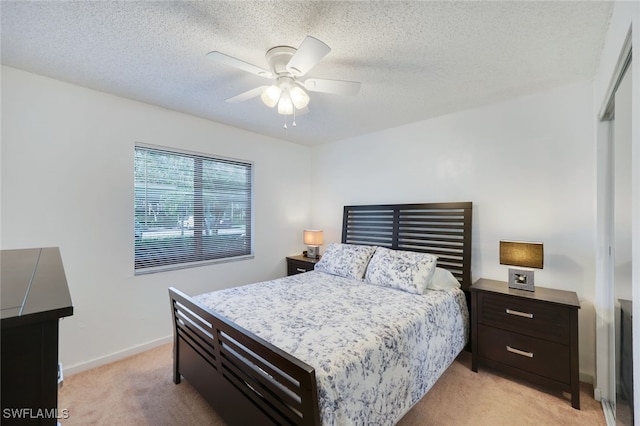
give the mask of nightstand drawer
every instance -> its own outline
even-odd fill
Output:
[[[480,343],[478,347],[478,356],[495,361],[545,377],[558,382],[569,384],[571,380],[570,357],[566,346],[551,342],[483,325],[478,325],[478,336]]]
[[[480,293],[478,296],[479,300],[478,323],[487,325],[515,332],[568,345],[570,333],[570,310],[564,307],[542,302],[537,302],[522,298],[506,296],[492,293]]]
[[[287,265],[287,271],[288,275],[293,275],[310,271],[314,270],[314,264],[307,262],[289,259],[288,258]]]

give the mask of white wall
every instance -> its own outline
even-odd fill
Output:
[[[342,205],[376,203],[470,201],[474,202],[472,277],[507,280],[507,267],[499,264],[498,254],[499,239],[542,241],[545,249],[544,269],[535,271],[536,285],[576,291],[581,302],[579,314],[580,368],[585,380],[595,373],[594,254],[595,219],[593,112],[592,82],[585,82],[555,90],[462,112],[313,148],[312,226],[325,230],[325,243],[340,240]]]
[[[310,187],[303,178],[311,164],[310,149],[164,109],[98,92],[10,68],[2,67],[1,222],[1,248],[6,249],[48,246],[60,246],[74,307],[74,315],[62,321],[60,328],[60,358],[68,372],[77,371],[164,341],[172,334],[167,288],[174,285],[190,294],[286,275],[285,256],[303,250],[301,230],[310,225]],[[135,141],[253,161],[255,168],[255,259],[134,277],[133,188],[133,151]]]
[[[607,227],[606,202],[608,189],[606,185],[606,146],[608,142],[608,124],[598,122],[598,114],[608,98],[608,93],[622,49],[628,34],[631,34],[631,42],[636,51],[640,45],[640,3],[632,1],[616,1],[594,82],[594,125],[596,129],[597,139],[594,144],[594,151],[598,153],[597,164],[598,170],[596,183],[598,204],[597,232],[598,238],[596,250],[597,279],[596,284],[597,295],[596,304],[597,311],[598,347],[598,380],[605,390],[602,397],[608,390],[609,374],[608,347],[612,345],[608,322],[612,321],[614,315],[609,311],[613,308],[612,291],[608,286],[607,267]],[[631,108],[632,126],[631,130],[632,208],[632,278],[633,316],[634,389],[635,423],[640,425],[640,346],[640,119],[640,66],[637,66],[638,55],[634,55],[634,65],[631,71]]]

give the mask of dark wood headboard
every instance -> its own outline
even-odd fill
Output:
[[[372,245],[395,249],[430,253],[438,256],[438,266],[450,270],[460,282],[463,290],[468,291],[471,284],[472,202],[455,202],[451,203],[437,203],[345,206],[343,218],[342,243]]]

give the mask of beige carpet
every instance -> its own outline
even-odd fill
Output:
[[[186,380],[179,385],[173,384],[171,345],[165,345],[108,365],[67,377],[59,393],[59,409],[68,409],[69,417],[60,421],[62,425],[219,425],[225,424],[190,385]],[[399,422],[399,426],[428,425],[564,425],[597,426],[606,425],[600,403],[593,399],[591,385],[581,384],[581,411],[571,408],[569,394],[551,392],[485,369],[474,374],[470,369],[471,355],[464,351],[423,399]]]

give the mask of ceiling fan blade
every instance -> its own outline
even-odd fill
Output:
[[[303,41],[295,53],[286,66],[286,69],[293,75],[297,77],[304,75],[308,72],[323,58],[331,51],[330,47],[323,42],[311,36],[307,36]]]
[[[267,70],[257,66],[227,55],[217,51],[211,51],[206,56],[213,61],[237,68],[250,73],[263,77],[270,78],[272,77],[272,73]]]
[[[356,82],[339,80],[317,79],[311,78],[304,81],[304,87],[309,91],[343,95],[355,95],[360,91],[361,82]]]
[[[260,86],[230,98],[226,99],[226,102],[231,103],[239,103],[258,96],[269,86]]]

